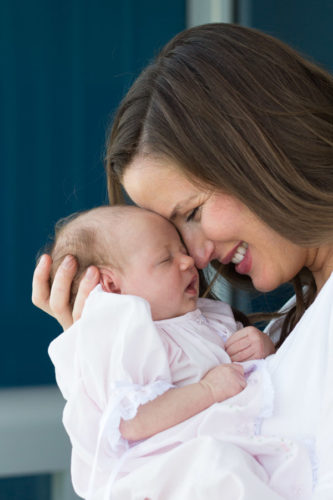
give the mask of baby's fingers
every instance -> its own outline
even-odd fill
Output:
[[[232,368],[233,369],[240,373],[240,374],[244,375],[244,370],[243,366],[237,363],[231,363],[231,365],[230,365]]]
[[[50,288],[49,279],[52,260],[50,256],[44,253],[40,259],[36,267],[33,275],[32,288],[32,303],[37,307],[50,314],[51,313],[49,305],[50,292]]]
[[[243,362],[251,359],[255,359],[257,357],[255,353],[255,350],[253,346],[249,346],[249,347],[241,351],[234,354],[232,354],[228,353],[232,362]]]
[[[246,379],[243,377],[239,380],[239,384],[242,389],[244,389],[247,385]]]
[[[236,372],[235,374],[238,382],[241,388],[243,389],[245,388],[247,384],[244,374],[244,369],[241,365],[236,363],[232,363],[232,367],[235,371]]]
[[[229,345],[225,344],[225,349],[227,353],[231,358],[232,360],[234,355],[241,352],[250,347],[251,343],[249,338],[247,336],[245,337],[240,339],[233,343]]]
[[[89,294],[95,287],[99,283],[100,277],[98,268],[94,266],[90,266],[87,270],[85,274],[80,283],[77,295],[75,301],[73,311],[73,320],[75,321],[81,317],[82,311],[86,300]]]
[[[225,348],[228,348],[239,341],[246,338],[248,335],[248,326],[237,331],[230,336],[225,343]]]

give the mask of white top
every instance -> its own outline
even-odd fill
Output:
[[[317,479],[316,494],[315,498],[326,500],[333,498],[333,274],[331,274],[315,301],[307,310],[294,329],[284,342],[276,354],[267,358],[268,368],[272,378],[275,392],[275,402],[273,415],[264,421],[262,427],[262,433],[266,435],[283,435],[302,440],[307,443],[312,454],[312,458],[318,469],[316,473]]]
[[[192,499],[202,490],[201,498],[220,499],[221,489],[231,494],[224,499],[243,499],[244,489],[250,499],[309,498],[312,487],[311,466],[307,451],[300,442],[258,435],[260,422],[271,416],[273,408],[273,389],[265,361],[244,362],[248,385],[241,393],[200,413],[180,424],[138,443],[129,443],[121,437],[119,430],[120,419],[134,418],[138,407],[174,386],[180,386],[198,381],[213,367],[231,360],[223,348],[225,340],[238,328],[228,304],[199,298],[198,309],[183,316],[153,323],[148,303],[137,297],[104,293],[99,286],[89,295],[81,319],[51,343],[49,352],[56,369],[57,382],[67,402],[63,420],[73,446],[72,461],[72,478],[77,493],[85,498],[111,498],[111,489],[116,499],[146,498],[161,499]],[[177,481],[180,472],[188,480]],[[214,480],[206,478],[215,471]],[[196,470],[200,461],[200,476]]]

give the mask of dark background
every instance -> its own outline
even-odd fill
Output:
[[[3,273],[1,292],[1,317],[0,386],[6,386],[46,384],[54,381],[53,369],[47,355],[47,344],[61,331],[57,323],[31,304],[31,282],[37,252],[46,242],[57,220],[71,212],[107,203],[106,186],[103,163],[103,150],[107,127],[120,100],[137,74],[152,56],[175,34],[185,28],[185,5],[183,1],[173,0],[166,2],[124,0],[120,1],[58,0],[54,2],[42,0],[27,2],[15,0],[2,0],[0,4],[0,21],[2,73],[0,81],[0,93],[1,209],[2,243],[0,248]]]

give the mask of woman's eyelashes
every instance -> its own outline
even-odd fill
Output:
[[[186,218],[186,222],[189,222],[195,219],[196,215],[197,215],[200,208],[200,206],[198,206],[194,208],[189,214]]]

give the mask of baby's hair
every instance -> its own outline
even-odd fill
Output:
[[[72,255],[77,260],[77,269],[71,287],[70,302],[73,307],[81,279],[89,266],[93,265],[99,268],[105,266],[116,268],[120,268],[118,229],[123,217],[128,216],[128,212],[124,206],[113,207],[105,206],[89,210],[75,213],[61,219],[56,223],[53,241],[48,247],[47,251],[51,256],[53,261],[50,274],[50,285],[52,285],[55,275],[59,267],[67,255]],[[107,236],[101,227],[101,223],[106,215],[111,218],[111,224],[114,230],[109,230]]]

